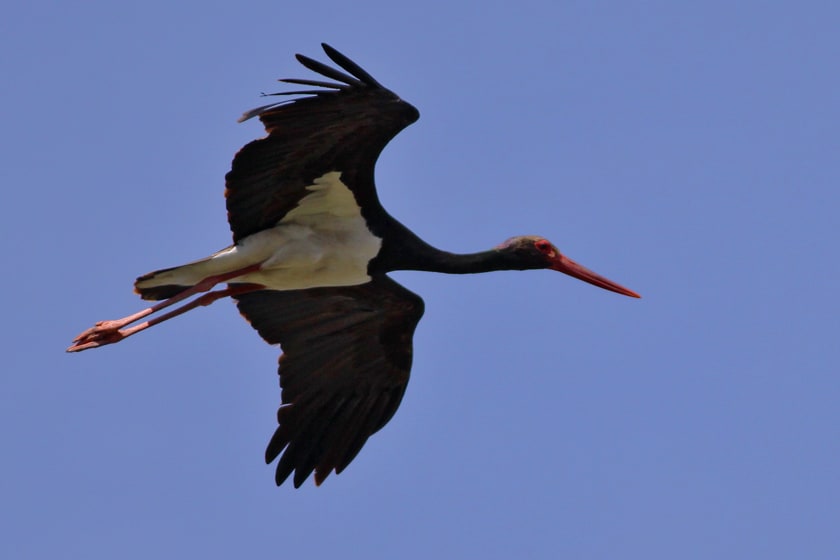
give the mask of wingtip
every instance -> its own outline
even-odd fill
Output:
[[[327,43],[322,41],[321,46],[323,50],[331,60],[337,53],[340,57],[341,55],[338,50]]]
[[[316,468],[314,474],[314,482],[317,487],[320,487],[321,485],[329,475],[332,469],[325,470]]]

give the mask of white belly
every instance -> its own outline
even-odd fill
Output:
[[[240,240],[238,244],[200,261],[146,275],[135,284],[139,289],[173,284],[187,286],[196,284],[206,278],[260,264],[260,270],[231,279],[231,283],[254,283],[263,285],[270,289],[286,290],[362,284],[368,282],[367,265],[380,251],[381,239],[371,234],[352,193],[341,181],[339,172],[329,172],[306,188],[310,193],[272,229],[264,230]]]
[[[269,230],[263,231],[242,240],[239,245],[217,255],[213,260],[225,261],[222,268],[235,270],[258,262],[262,264],[259,271],[236,278],[232,282],[259,283],[271,289],[284,290],[362,284],[370,280],[367,271],[368,262],[376,256],[381,245],[381,240],[370,233],[360,215],[358,219],[335,219],[329,231],[296,224],[282,223]]]
[[[272,229],[261,231],[242,240],[238,245],[216,255],[215,259],[235,261],[242,264],[234,269],[257,262],[263,263],[260,271],[237,278],[234,282],[259,283],[271,289],[284,290],[361,284],[370,281],[367,271],[368,262],[377,255],[381,246],[381,239],[371,234],[352,193],[340,180],[340,172],[331,172],[319,178],[308,189],[310,193]]]

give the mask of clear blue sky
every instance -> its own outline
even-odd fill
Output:
[[[0,555],[4,558],[646,558],[840,558],[840,305],[837,298],[840,189],[839,7],[831,2],[227,2],[35,2],[10,4],[0,22],[2,125],[4,367],[0,382]],[[542,234],[579,262],[643,294],[642,301],[621,297],[548,271],[462,277],[403,272],[395,278],[424,297],[428,309],[416,335],[413,376],[401,408],[344,473],[317,487],[276,487],[261,454],[276,424],[278,350],[264,344],[227,301],[199,310],[119,345],[78,355],[63,353],[71,338],[94,321],[122,316],[141,307],[130,288],[136,275],[204,256],[228,244],[222,179],[237,148],[263,133],[257,122],[235,123],[242,111],[264,103],[257,94],[278,88],[274,78],[307,75],[292,58],[295,51],[320,57],[320,41],[335,45],[420,109],[422,118],[385,149],[377,174],[382,200],[394,215],[435,245],[460,252],[488,248],[515,234]]]

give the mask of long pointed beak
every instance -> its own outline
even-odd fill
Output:
[[[618,284],[599,275],[561,254],[557,254],[551,267],[550,268],[564,273],[573,277],[601,288],[627,296],[637,298],[642,298],[639,294]]]

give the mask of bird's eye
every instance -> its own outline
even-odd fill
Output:
[[[544,253],[548,253],[552,252],[552,247],[551,243],[546,240],[542,239],[543,240],[538,240],[535,244],[535,246],[539,251]]]

